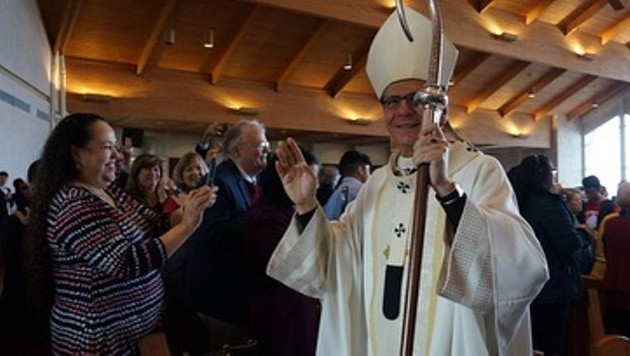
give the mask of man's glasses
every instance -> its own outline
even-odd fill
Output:
[[[270,150],[270,143],[267,141],[263,141],[257,144],[252,144],[252,146],[261,150]]]
[[[414,98],[416,93],[415,91],[401,96],[399,95],[394,95],[387,97],[381,98],[381,103],[385,109],[391,110],[398,108],[400,104],[404,101],[406,101],[408,105],[414,105]]]

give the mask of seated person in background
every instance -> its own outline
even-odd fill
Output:
[[[341,178],[335,190],[324,207],[324,210],[328,219],[335,220],[339,218],[344,211],[347,205],[356,198],[361,187],[368,178],[370,174],[371,166],[371,161],[368,155],[352,150],[344,153],[340,159],[339,166]]]
[[[115,178],[116,162],[119,158],[114,131],[102,117],[94,114],[77,113],[66,117],[54,128],[45,145],[34,184],[37,198],[32,208],[26,255],[30,259],[28,277],[38,279],[31,282],[39,301],[52,307],[50,315],[53,354],[109,354],[113,355],[134,354],[138,352],[137,341],[158,328],[164,292],[159,269],[166,265],[168,259],[188,238],[200,223],[204,209],[215,202],[215,195],[208,186],[192,192],[181,222],[157,238],[153,235],[154,222],[161,216],[111,184]]]
[[[603,252],[603,245],[600,237],[597,232],[589,226],[578,221],[577,216],[582,210],[582,200],[579,190],[569,188],[561,189],[560,195],[567,206],[573,215],[573,221],[582,242],[582,248],[576,252],[575,256],[579,269],[580,274],[585,274],[600,279],[602,278],[605,267],[605,260]]]
[[[624,335],[630,337],[630,212],[630,183],[626,182],[619,185],[617,202],[621,208],[618,216],[613,217],[605,222],[605,231],[602,237],[607,264],[604,279],[605,292],[604,305],[604,320],[607,333]]]
[[[482,154],[469,144],[461,141],[444,116],[439,124],[422,122],[422,112],[413,103],[412,97],[422,88],[427,77],[432,28],[430,21],[413,9],[405,7],[414,42],[408,42],[394,12],[378,31],[369,52],[366,66],[369,79],[381,103],[386,127],[395,150],[388,163],[370,175],[358,195],[338,221],[329,221],[316,200],[317,178],[313,169],[307,165],[294,139],[278,143],[276,167],[288,195],[295,205],[296,213],[270,260],[267,270],[269,275],[296,290],[322,301],[322,314],[317,347],[317,355],[365,355],[388,356],[399,353],[406,296],[403,279],[409,264],[407,246],[412,237],[415,193],[418,175],[414,168],[421,164],[429,164],[430,190],[426,210],[427,218],[415,332],[414,355],[532,355],[528,307],[547,278],[544,254],[529,225],[518,213],[513,193],[500,163],[494,158]],[[445,65],[440,76],[448,83],[458,53],[453,44],[444,40]],[[458,141],[448,142],[442,130]]]
[[[263,194],[261,199],[246,214],[244,221],[246,228],[245,247],[249,281],[250,319],[252,334],[258,341],[258,356],[310,356],[315,355],[319,314],[319,305],[317,300],[295,291],[266,275],[265,271],[270,257],[289,224],[294,211],[293,204],[286,194],[275,168],[276,157],[272,155],[267,167],[259,176],[259,180]],[[318,163],[313,153],[301,147],[301,151],[307,164],[317,170]]]
[[[600,230],[602,222],[609,216],[612,215],[618,215],[620,208],[615,199],[613,200],[606,199],[601,202],[600,207],[598,213],[597,220],[598,224],[596,228]]]
[[[570,327],[570,312],[571,302],[583,296],[583,287],[574,254],[583,246],[575,226],[573,215],[559,195],[551,192],[553,180],[552,167],[547,156],[541,155],[533,155],[523,159],[518,168],[513,185],[518,201],[520,213],[532,227],[544,251],[549,268],[550,278],[530,306],[534,349],[552,355],[565,355],[566,340]]]
[[[322,166],[319,172],[318,178],[319,182],[319,186],[317,190],[317,199],[321,206],[325,205],[330,197],[333,193],[340,177],[339,170],[336,166],[328,164]]]
[[[598,225],[598,217],[601,204],[606,198],[602,195],[602,187],[599,180],[596,176],[592,175],[584,178],[583,177],[582,184],[585,194],[586,201],[584,202],[584,206],[581,213],[578,216],[578,220],[582,223],[588,224],[591,228],[596,229]]]

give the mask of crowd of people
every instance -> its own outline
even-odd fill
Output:
[[[506,174],[497,160],[482,153],[453,130],[444,114],[439,123],[425,123],[411,99],[427,80],[428,63],[416,60],[431,41],[431,22],[409,7],[407,11],[416,43],[404,41],[395,16],[390,17],[376,35],[368,56],[367,75],[382,105],[385,126],[395,149],[388,163],[372,172],[372,162],[366,154],[351,149],[342,156],[338,166],[322,166],[311,151],[290,138],[279,141],[273,153],[262,122],[242,119],[231,126],[212,124],[194,150],[181,157],[169,176],[160,158],[148,152],[133,157],[126,144],[120,147],[112,127],[99,115],[83,113],[67,115],[52,131],[39,158],[29,169],[27,181],[15,179],[13,191],[5,187],[9,174],[0,171],[0,340],[0,353],[137,355],[148,338],[157,336],[173,355],[219,355],[232,350],[251,355],[391,355],[400,352],[406,279],[419,165],[428,165],[428,202],[414,348],[417,354],[448,355],[531,355],[534,349],[553,355],[565,355],[571,304],[585,295],[579,275],[592,274],[606,284],[605,323],[611,332],[630,335],[630,282],[629,277],[630,183],[621,183],[616,198],[608,200],[596,176],[585,177],[581,188],[560,190],[554,184],[552,162],[544,155],[529,156]],[[450,77],[458,51],[446,40],[444,77]],[[421,62],[419,66],[407,65],[410,60]]]

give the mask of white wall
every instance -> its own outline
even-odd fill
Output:
[[[571,187],[580,186],[583,175],[583,160],[582,137],[582,126],[580,120],[568,120],[564,117],[557,117],[555,120],[557,127],[557,155],[559,158],[557,163],[558,182],[567,187]]]
[[[50,72],[51,52],[35,0],[1,0],[0,5],[0,74],[0,140],[2,144],[0,152],[0,169],[8,172],[11,180],[18,177],[26,177],[27,166],[39,156],[41,149],[50,130],[49,111]]]

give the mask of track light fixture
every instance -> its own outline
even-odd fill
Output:
[[[346,62],[343,67],[344,70],[348,71],[352,70],[353,66],[353,61],[352,54],[350,53],[348,53]]]
[[[514,42],[518,40],[518,35],[517,35],[513,33],[503,32],[499,34],[493,33],[492,36],[494,39],[505,42]]]
[[[528,99],[532,99],[536,97],[536,93],[535,88],[534,86],[531,86],[528,92],[527,97]]]
[[[210,29],[206,31],[206,33],[205,40],[203,45],[204,47],[209,49],[214,48],[214,29]]]
[[[595,55],[585,52],[583,53],[577,53],[577,58],[586,61],[592,61],[595,59]]]
[[[164,38],[163,40],[165,45],[175,45],[176,38],[176,34],[174,29],[169,29],[164,32]]]

